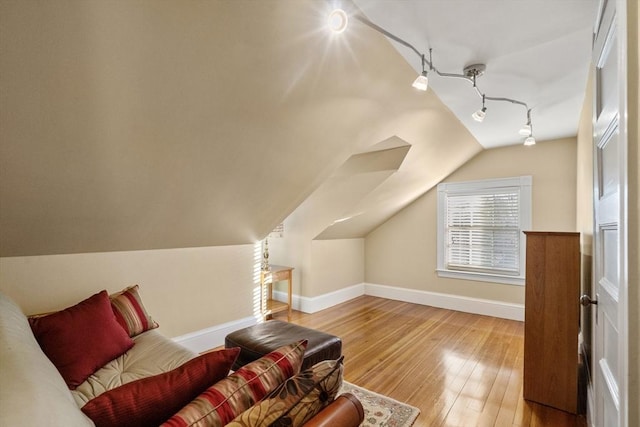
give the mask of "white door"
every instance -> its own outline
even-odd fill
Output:
[[[626,264],[626,234],[625,195],[627,179],[625,171],[626,137],[623,125],[626,95],[624,58],[626,49],[623,29],[625,25],[624,6],[616,8],[616,0],[603,0],[596,25],[596,36],[594,42],[593,60],[595,65],[594,82],[594,246],[594,292],[597,305],[593,312],[593,355],[591,368],[593,385],[590,394],[592,425],[599,427],[626,426],[626,396],[627,325],[625,272]]]

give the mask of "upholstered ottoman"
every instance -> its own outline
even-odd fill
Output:
[[[258,359],[264,355],[278,348],[303,339],[309,340],[301,369],[303,370],[323,360],[334,360],[341,356],[342,343],[340,338],[326,333],[279,320],[272,320],[248,327],[228,334],[225,338],[225,348],[240,347],[241,351],[232,369],[237,369],[246,364]]]

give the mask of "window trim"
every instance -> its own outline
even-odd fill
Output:
[[[437,264],[436,273],[440,277],[525,286],[525,253],[526,239],[523,231],[531,229],[532,217],[532,176],[521,176],[519,177],[448,183],[442,183],[437,186],[438,197],[437,202]],[[518,275],[504,275],[496,273],[485,273],[472,271],[450,270],[445,267],[445,214],[447,194],[466,193],[496,188],[502,187],[520,187],[520,210],[519,214],[520,222],[520,270]]]

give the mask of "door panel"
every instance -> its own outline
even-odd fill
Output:
[[[603,147],[598,149],[598,155],[601,166],[599,178],[600,180],[600,197],[602,197],[616,193],[619,179],[617,174],[618,168],[618,140],[617,135],[613,133],[610,137],[606,139],[606,143]],[[612,123],[615,127],[609,132],[615,132],[618,123]]]
[[[620,76],[618,30],[615,1],[609,1],[604,4],[594,44],[594,61],[596,65],[594,99],[594,286],[593,292],[598,302],[593,314],[593,381],[594,425],[598,427],[614,427],[624,425],[620,402],[620,387],[623,371],[621,367],[621,323],[621,239],[620,228],[622,215],[620,201],[621,189],[624,185],[621,172],[622,144],[619,127],[620,109]]]
[[[602,277],[600,285],[617,301],[618,295],[618,288],[619,284],[617,276],[618,258],[617,250],[618,240],[618,229],[614,227],[603,228],[601,233],[602,237],[602,248],[603,268]]]

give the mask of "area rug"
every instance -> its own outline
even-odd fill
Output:
[[[362,427],[411,427],[420,413],[419,409],[414,407],[355,385],[347,382],[343,380],[343,385],[339,393],[350,392],[359,399],[363,406],[365,415]]]

